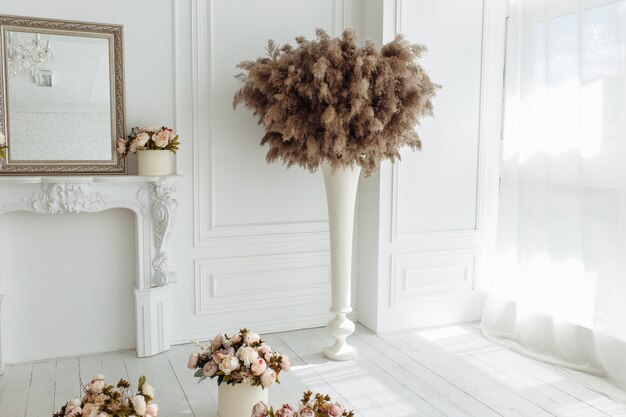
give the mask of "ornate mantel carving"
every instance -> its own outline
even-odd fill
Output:
[[[154,355],[169,348],[163,315],[168,310],[164,308],[168,298],[168,285],[176,282],[176,275],[173,270],[168,252],[168,243],[178,216],[178,204],[175,183],[180,180],[180,176],[160,177],[118,176],[99,176],[95,177],[0,177],[0,214],[15,211],[28,211],[36,213],[51,214],[95,212],[116,208],[124,208],[135,212],[137,224],[137,278],[134,292],[136,309],[137,337],[137,354],[141,357]],[[0,334],[0,374],[3,367],[2,358],[2,338]]]

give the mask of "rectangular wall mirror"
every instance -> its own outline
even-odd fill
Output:
[[[0,83],[0,131],[6,139],[5,159],[0,160],[0,175],[85,174],[126,174],[126,159],[116,153],[116,138],[124,136],[123,35],[122,26],[116,25],[76,22],[0,15]]]

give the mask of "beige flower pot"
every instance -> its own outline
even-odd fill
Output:
[[[172,152],[167,150],[137,150],[138,160],[138,175],[145,176],[165,176],[172,175]]]
[[[252,386],[251,384],[241,383],[230,385],[226,383],[221,383],[218,388],[218,417],[249,417],[252,413],[252,409],[260,400],[267,404],[268,402],[268,389],[264,389],[260,386]]]

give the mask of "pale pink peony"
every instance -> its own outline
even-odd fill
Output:
[[[106,412],[101,412],[101,413],[96,416],[99,417],[109,417],[108,414],[104,413]]]
[[[222,334],[217,334],[219,335],[216,335],[212,342],[212,344],[213,348],[217,349],[218,348],[221,346],[225,338],[224,337]]]
[[[262,374],[266,371],[267,367],[267,364],[264,359],[260,358],[258,359],[252,363],[251,368],[252,373],[257,376]]]
[[[211,377],[215,375],[216,374],[218,370],[218,366],[215,362],[211,361],[210,361],[206,363],[202,369],[203,375],[207,377]]]
[[[239,369],[240,365],[239,359],[234,356],[228,356],[222,360],[219,366],[219,369],[226,375],[230,375],[230,373],[238,369]]]
[[[81,400],[78,398],[77,398],[70,400],[66,405],[66,407],[80,407],[81,405]]]
[[[147,127],[141,130],[151,132],[158,132],[162,127],[158,125],[151,125]]]
[[[117,141],[117,152],[122,155],[126,153],[127,149],[127,144],[125,139],[123,138],[118,138]]]
[[[237,344],[241,342],[241,335],[239,334],[232,336],[229,340],[231,344]]]
[[[243,362],[246,367],[250,367],[251,365],[259,356],[257,352],[254,348],[247,346],[241,346],[237,352],[237,355],[242,362]]]
[[[146,412],[147,406],[145,399],[142,395],[136,395],[132,397],[131,402],[133,406],[134,411],[136,412],[138,416],[144,416]]]
[[[147,396],[151,398],[154,398],[154,389],[152,385],[143,383],[144,384],[141,389],[141,393],[145,396]]]
[[[137,151],[140,147],[138,140],[136,138],[131,141],[129,150],[130,150],[131,153],[136,153]]]
[[[157,133],[152,135],[152,139],[155,143],[155,145],[161,148],[165,148],[169,142],[170,136],[170,132],[166,130],[162,130]]]
[[[291,369],[291,365],[289,357],[285,355],[281,355],[280,366],[283,371],[287,372]]]
[[[295,417],[297,414],[295,409],[289,404],[284,404],[281,408],[276,411],[276,417]]]
[[[260,341],[260,337],[257,333],[249,332],[245,335],[245,337],[244,342],[249,345],[256,343]]]
[[[263,372],[260,377],[261,383],[263,387],[268,388],[275,383],[277,377],[276,373],[273,369],[269,368]]]
[[[93,403],[88,403],[83,406],[82,415],[84,417],[97,417],[100,411],[100,409],[98,405]]]
[[[148,417],[157,417],[159,409],[157,404],[152,403],[146,406],[146,412],[145,416]]]
[[[299,417],[316,417],[316,415],[314,411],[309,407],[304,407],[300,409],[298,413],[299,415]]]
[[[232,356],[236,355],[235,354],[234,348],[230,347],[228,348],[219,350],[215,352],[214,357],[215,362],[219,364],[220,363],[227,357]]]
[[[105,383],[103,379],[98,379],[94,378],[88,383],[86,388],[88,393],[93,394],[97,394],[101,393],[105,386]]]
[[[146,144],[150,138],[150,137],[147,133],[143,132],[139,132],[136,137],[137,145],[138,148],[146,145]]]
[[[264,403],[260,401],[253,408],[251,417],[264,417],[267,415],[268,409],[267,405]]]
[[[271,352],[271,347],[265,343],[257,348],[257,350],[260,356],[264,356],[268,353]]]
[[[344,407],[339,403],[335,403],[330,406],[328,411],[329,415],[333,417],[337,417],[341,416],[344,411]]]
[[[197,367],[199,359],[199,353],[195,352],[190,355],[187,366],[188,366],[189,369],[194,369]]]

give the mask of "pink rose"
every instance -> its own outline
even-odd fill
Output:
[[[266,371],[267,367],[267,364],[264,359],[260,358],[258,359],[252,363],[251,368],[252,373],[257,376],[262,374]]]
[[[338,417],[342,415],[344,411],[344,407],[339,403],[336,403],[331,405],[328,412],[330,416],[334,417]]]
[[[162,130],[152,136],[152,139],[155,143],[155,145],[161,148],[165,148],[169,142],[170,136],[169,137],[169,132],[165,130]]]
[[[199,354],[196,352],[195,352],[190,355],[187,366],[188,366],[189,369],[194,369],[197,367],[199,359]]]
[[[234,371],[238,369],[239,369],[240,365],[239,359],[234,356],[227,356],[227,357],[223,359],[219,366],[219,368],[225,375],[229,375]]]
[[[267,368],[260,377],[261,383],[264,388],[268,388],[275,383],[277,377],[276,373],[273,369],[269,368]]]
[[[159,409],[157,404],[151,403],[146,408],[146,412],[145,416],[148,417],[157,417]]]
[[[316,416],[315,412],[310,408],[308,407],[304,407],[299,410],[299,416],[302,417],[316,417]]]
[[[270,352],[271,352],[271,347],[268,345],[267,344],[263,344],[257,348],[257,350],[260,356],[263,356]]]
[[[218,366],[215,362],[211,361],[209,361],[203,366],[202,370],[203,376],[210,377],[214,376],[217,372],[218,370]]]
[[[260,401],[253,408],[251,417],[265,417],[267,414],[268,408],[266,404]]]
[[[280,366],[283,371],[287,372],[291,369],[291,365],[289,357],[285,355],[281,355],[280,364]]]
[[[126,153],[127,147],[126,140],[123,138],[118,138],[117,141],[117,152],[122,155]]]
[[[289,404],[283,404],[283,405],[280,409],[276,411],[276,417],[295,417],[296,415],[296,410]]]

